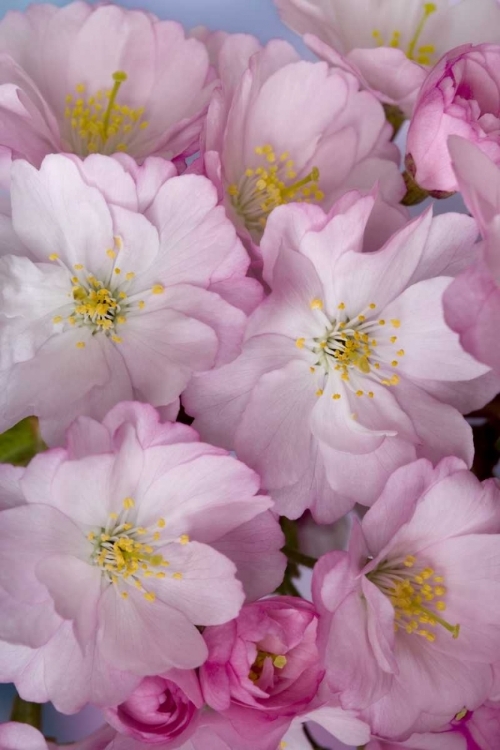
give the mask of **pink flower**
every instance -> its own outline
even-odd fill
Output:
[[[222,200],[240,235],[256,259],[260,259],[259,245],[268,217],[276,206],[292,202],[316,203],[327,209],[348,189],[371,189],[377,181],[381,187],[377,214],[373,220],[373,243],[403,224],[407,214],[398,204],[405,192],[398,169],[399,156],[397,149],[390,141],[391,129],[377,100],[367,92],[360,92],[356,79],[351,75],[329,69],[326,64],[301,61],[293,48],[285,42],[276,39],[263,49],[255,38],[244,35],[232,35],[217,44],[217,65],[223,88],[213,96],[206,125],[204,164],[206,173],[218,188]]]
[[[447,140],[450,135],[459,135],[477,144],[495,163],[500,164],[500,46],[481,44],[475,47],[469,44],[453,50],[444,56],[428,76],[420,92],[408,133],[406,167],[421,187],[432,192],[453,192],[459,188],[447,147]]]
[[[18,254],[0,258],[0,333],[2,344],[0,354],[1,411],[0,430],[5,430],[29,413],[40,417],[43,436],[51,445],[61,443],[66,426],[81,413],[100,419],[115,402],[137,398],[167,409],[165,415],[174,419],[179,409],[179,397],[193,373],[230,361],[239,351],[246,318],[240,307],[253,308],[262,293],[257,282],[245,278],[249,260],[221,206],[217,206],[217,192],[205,177],[190,175],[175,177],[173,164],[154,158],[138,168],[130,158],[121,156],[122,163],[97,154],[82,161],[62,155],[47,156],[39,171],[24,161],[16,161],[12,169],[12,226],[0,224],[0,245],[15,232]]]
[[[458,455],[470,465],[473,449],[471,429],[460,415],[479,407],[498,391],[498,379],[462,350],[457,336],[444,324],[441,298],[452,277],[470,262],[477,232],[474,220],[450,213],[433,219],[429,211],[395,234],[379,252],[361,253],[365,230],[375,199],[350,192],[325,215],[319,207],[298,205],[278,208],[270,217],[262,243],[265,280],[272,292],[250,318],[243,353],[229,365],[193,378],[183,397],[188,412],[196,418],[195,425],[204,439],[236,450],[237,455],[260,474],[280,513],[296,519],[309,507],[317,522],[328,523],[344,515],[356,502],[372,505],[393,470],[421,456],[436,461],[447,455]]]
[[[487,364],[500,374],[500,349],[498,345],[498,332],[500,324],[500,169],[475,145],[461,138],[451,136],[448,144],[458,184],[468,207],[478,223],[485,241],[478,246],[478,260],[457,277],[446,292],[443,299],[447,324],[459,334],[462,346],[480,361]]]
[[[293,597],[279,596],[246,605],[235,620],[224,625],[206,628],[203,635],[208,647],[208,658],[200,670],[201,685],[206,702],[214,709],[224,712],[233,703],[277,715],[294,715],[315,696],[322,674],[319,669],[316,642],[317,618],[312,605],[308,602]]]
[[[203,702],[197,675],[193,670],[172,670],[163,677],[146,677],[124,703],[114,708],[106,709],[105,714],[108,721],[120,734],[129,736],[145,743],[158,744],[173,742],[177,746],[194,734],[198,725],[199,711]]]
[[[495,0],[473,0],[424,2],[424,0],[384,0],[377,2],[357,0],[346,4],[344,0],[275,0],[283,20],[294,30],[306,35],[305,40],[317,54],[331,63],[356,74],[365,86],[386,103],[398,105],[410,116],[421,84],[425,77],[425,69],[432,65],[447,51],[464,42],[500,42],[500,8]]]
[[[24,158],[38,167],[47,153],[70,152],[83,156],[96,152],[107,154],[126,152],[140,161],[154,154],[170,159],[196,150],[212,86],[207,84],[209,69],[208,57],[203,45],[194,39],[186,39],[182,27],[177,23],[159,20],[151,14],[110,5],[92,6],[79,0],[61,9],[47,4],[31,6],[25,13],[10,11],[0,23],[1,72],[0,99],[0,115],[2,123],[1,145],[10,148],[16,158]]]
[[[430,462],[422,459],[394,472],[381,495],[360,524],[354,527],[349,552],[332,552],[319,559],[313,575],[313,599],[320,615],[319,644],[325,659],[326,677],[330,689],[339,695],[343,708],[362,710],[361,718],[369,722],[375,735],[404,740],[413,732],[434,731],[465,707],[473,711],[484,702],[493,686],[493,666],[500,654],[500,491],[495,479],[480,483],[459,459],[447,457],[434,470]]]
[[[268,498],[256,495],[260,481],[252,471],[219,449],[198,442],[196,432],[180,424],[160,424],[154,408],[139,404],[120,404],[100,423],[83,416],[68,430],[67,447],[39,454],[22,474],[2,476],[0,495],[3,507],[0,532],[0,585],[2,613],[0,652],[0,679],[15,682],[22,697],[39,702],[52,701],[61,712],[73,713],[88,701],[109,707],[125,701],[145,676],[162,674],[171,668],[192,669],[207,658],[207,646],[196,626],[222,624],[236,617],[244,600],[243,587],[236,575],[249,576],[256,566],[258,596],[273,590],[282,579],[285,561],[278,549],[284,544]],[[244,547],[231,554],[244,530],[254,538],[262,536],[258,565]],[[260,565],[267,567],[267,580],[259,578]]]

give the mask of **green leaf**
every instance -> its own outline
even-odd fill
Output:
[[[28,417],[17,424],[9,430],[0,435],[0,463],[8,463],[22,466],[26,466],[36,453],[43,451],[47,447],[41,439],[38,427],[38,419],[35,417]]]

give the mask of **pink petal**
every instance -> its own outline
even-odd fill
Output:
[[[204,439],[227,448],[232,449],[234,442],[234,434],[246,407],[253,388],[263,373],[282,367],[295,358],[296,353],[290,345],[290,341],[284,337],[276,335],[266,335],[252,338],[246,344],[240,357],[231,363],[206,374],[194,377],[183,395],[183,402],[188,413],[195,416],[195,427]]]
[[[155,282],[159,278],[169,285],[188,283],[206,287],[209,283],[229,277],[236,273],[244,274],[248,266],[248,257],[237,240],[234,228],[227,218],[222,207],[217,207],[217,194],[211,183],[204,177],[191,175],[170,179],[163,185],[146,215],[158,229],[160,236],[160,253],[155,268]]]
[[[307,363],[299,360],[290,363],[281,369],[263,375],[253,390],[248,406],[238,427],[235,442],[235,449],[238,456],[245,462],[256,469],[261,476],[265,487],[269,488],[291,484],[299,478],[306,468],[311,437],[308,427],[309,416],[317,398],[311,382]]]
[[[39,172],[26,162],[16,161],[12,170],[12,212],[14,226],[18,235],[39,261],[46,262],[52,253],[56,253],[71,267],[76,263],[84,262],[90,271],[95,272],[102,266],[104,249],[113,246],[113,229],[109,209],[101,192],[85,183],[72,159],[56,155],[47,156]],[[65,186],[64,192],[60,190],[61,180]],[[37,217],[36,223],[31,220],[33,216]]]
[[[230,560],[210,546],[193,541],[186,544],[169,544],[158,549],[170,563],[165,579],[150,578],[143,584],[151,590],[168,606],[183,614],[190,622],[200,625],[217,625],[225,623],[237,616],[244,600],[244,596],[241,583],[235,578],[235,566]],[[182,572],[182,580],[175,580],[169,572]]]
[[[278,522],[272,512],[267,511],[258,515],[253,519],[230,531],[212,543],[213,547],[227,557],[237,566],[237,578],[242,582],[247,599],[251,601],[258,599],[274,591],[282,582],[287,560],[280,550],[284,543],[284,537]]]
[[[64,619],[72,621],[75,635],[82,649],[84,649],[93,636],[97,625],[97,605],[101,594],[102,572],[88,560],[84,561],[72,556],[55,554],[46,557],[37,564],[36,574],[39,579],[47,588],[53,600],[56,612]]]
[[[242,463],[227,455],[193,455],[189,464],[183,463],[168,470],[160,477],[152,481],[142,498],[137,515],[137,522],[146,527],[155,523],[159,517],[165,516],[169,537],[174,539],[186,534],[201,542],[210,543],[271,507],[272,503],[269,498],[255,495],[259,488],[260,478]],[[150,464],[144,475],[149,475]],[[198,445],[194,444],[193,448],[198,449]],[[186,445],[183,450],[186,455]]]
[[[471,380],[480,376],[487,370],[462,350],[457,336],[448,329],[444,321],[442,305],[442,297],[450,282],[448,278],[442,277],[422,281],[407,289],[384,310],[384,315],[388,320],[397,319],[401,321],[401,328],[398,334],[398,341],[404,349],[405,355],[399,358],[398,370],[410,377],[425,378],[439,380]]]
[[[205,660],[207,651],[202,637],[186,616],[158,599],[154,602],[145,601],[141,593],[130,588],[129,597],[125,600],[120,597],[114,586],[109,586],[101,599],[99,613],[100,630],[99,635],[101,652],[104,659],[138,675],[157,674],[174,667],[185,669],[197,667]]]

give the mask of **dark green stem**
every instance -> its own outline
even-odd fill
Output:
[[[411,206],[416,205],[424,201],[429,195],[428,191],[420,187],[409,172],[405,171],[403,175],[407,191],[401,202],[404,206]]]
[[[383,105],[386,117],[386,120],[390,123],[393,128],[393,134],[391,140],[394,140],[406,119],[406,115],[402,111],[397,105],[385,104]]]
[[[313,569],[316,563],[317,563],[317,559],[309,556],[302,553],[298,550],[289,548],[285,546],[282,550],[288,559],[298,564]]]
[[[31,725],[37,729],[41,730],[42,726],[42,704],[26,701],[16,695],[11,713],[11,721],[27,724]]]

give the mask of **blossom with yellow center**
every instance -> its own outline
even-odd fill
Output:
[[[123,247],[123,240],[119,237],[114,237],[114,248],[107,249],[103,255],[103,264],[109,265],[105,275],[100,279],[88,271],[82,263],[74,264],[71,272],[55,252],[50,255],[48,260],[59,263],[70,274],[71,290],[68,295],[73,300],[73,308],[69,315],[56,315],[51,319],[57,330],[63,331],[65,326],[90,328],[92,334],[103,333],[115,343],[123,343],[119,333],[120,327],[127,322],[128,317],[132,314],[138,314],[145,308],[147,298],[151,295],[160,295],[166,290],[162,284],[155,284],[149,289],[137,291],[134,288],[136,273],[119,268],[119,254]],[[77,342],[76,346],[81,349],[85,348],[85,342]]]
[[[387,320],[378,316],[376,303],[372,302],[356,316],[350,317],[346,312],[346,303],[342,301],[337,306],[335,317],[328,316],[325,311],[323,300],[316,298],[311,301],[310,306],[318,320],[318,335],[313,337],[298,337],[295,342],[296,348],[309,350],[317,359],[310,369],[311,373],[316,374],[318,368],[327,376],[337,377],[354,393],[360,397],[364,395],[374,399],[375,395],[370,389],[368,381],[366,395],[364,390],[353,385],[351,375],[354,370],[357,375],[385,386],[396,386],[399,382],[399,376],[393,371],[398,367],[400,358],[405,355],[405,350],[401,348],[399,338],[395,333],[401,326],[401,321],[395,318]],[[332,393],[332,399],[337,402],[341,397],[340,393]],[[316,391],[317,396],[323,395],[325,389],[321,388]]]
[[[162,538],[166,525],[165,518],[159,518],[153,527],[143,527],[134,523],[131,513],[135,506],[134,498],[126,497],[123,502],[123,508],[120,513],[114,512],[109,514],[106,525],[89,532],[87,538],[92,544],[91,561],[101,569],[104,578],[108,583],[119,585],[121,598],[126,599],[130,596],[126,585],[133,585],[142,592],[146,601],[154,602],[156,598],[155,594],[147,588],[148,579],[165,579],[168,573],[164,570],[171,565],[157,549],[168,541]],[[176,571],[169,576],[175,580],[182,580],[182,572]],[[182,544],[186,544],[190,541],[188,535],[182,534],[178,541]]]

